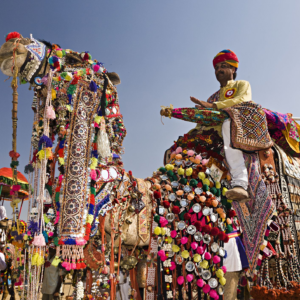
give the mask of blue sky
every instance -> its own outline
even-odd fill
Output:
[[[210,0],[90,0],[80,1],[76,0],[58,1],[15,0],[2,2],[0,14],[0,34],[3,43],[6,33],[16,30],[28,38],[31,32],[35,38],[44,39],[76,51],[89,51],[93,57],[104,63],[108,71],[115,71],[120,75],[122,83],[118,87],[121,111],[127,130],[127,136],[124,143],[125,149],[124,161],[126,170],[132,170],[134,176],[144,178],[151,175],[162,163],[164,152],[180,134],[186,133],[194,124],[172,119],[165,119],[163,126],[159,116],[160,106],[173,104],[175,108],[192,106],[188,96],[194,96],[204,101],[219,88],[214,75],[212,60],[218,51],[228,48],[235,51],[240,61],[238,78],[250,81],[254,101],[269,109],[283,113],[290,112],[300,117],[298,88],[299,84],[299,58],[300,0],[264,0],[240,1],[232,0],[224,1]],[[33,93],[26,85],[19,88],[18,139],[18,151],[21,155],[19,171],[23,172],[24,166],[28,163],[33,114],[31,107]],[[5,82],[5,76],[0,73],[0,142],[0,167],[10,166],[10,159],[8,153],[11,149],[12,133],[11,110],[12,92],[9,81]],[[27,209],[25,204],[23,218]]]

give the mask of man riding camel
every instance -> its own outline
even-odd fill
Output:
[[[237,106],[243,103],[243,108],[249,106],[243,102],[248,102],[252,100],[251,88],[249,82],[242,80],[235,81],[236,78],[239,61],[235,53],[230,50],[223,50],[216,55],[213,60],[213,65],[215,69],[215,75],[220,84],[220,90],[213,94],[207,101],[208,102],[198,100],[194,97],[190,97],[193,102],[196,103],[196,107],[200,109],[207,108],[213,108],[217,110],[223,110],[228,113],[231,108],[236,108],[233,115],[236,115],[236,111],[238,111],[245,116],[245,111],[249,114],[249,118],[255,118],[255,109],[256,104],[251,101],[250,108],[251,112],[241,109]],[[232,121],[230,117],[224,121],[222,125],[222,132],[224,143],[225,156],[229,167],[232,179],[231,182],[232,189],[228,190],[226,194],[226,197],[233,200],[245,201],[250,197],[247,191],[248,187],[248,177],[247,170],[245,165],[243,153],[240,149],[245,150],[243,147],[233,147],[232,142],[232,134],[231,125]],[[259,149],[248,149],[251,150],[258,150],[270,147],[272,142],[267,132],[262,130],[262,133],[266,136],[265,141],[267,141],[266,145],[258,148]],[[266,125],[264,120],[259,120],[256,125],[254,121],[249,127],[256,127],[258,133],[261,126],[263,129]],[[244,127],[244,123],[238,123],[238,127]],[[245,139],[245,144],[254,142]],[[255,132],[253,132],[251,138],[255,139]]]

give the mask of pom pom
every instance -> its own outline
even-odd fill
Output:
[[[204,258],[209,261],[211,258],[211,254],[208,252],[207,252],[204,254]]]
[[[186,176],[191,176],[193,172],[193,169],[192,168],[188,168],[187,170],[186,168]]]
[[[202,255],[204,252],[204,248],[201,246],[199,246],[196,251],[197,251],[198,254]]]
[[[179,184],[180,183],[184,185],[188,184],[187,183],[187,179],[186,178],[182,178],[179,180]]]
[[[224,239],[224,243],[228,243],[229,242],[229,238],[227,234]]]
[[[171,270],[172,271],[176,269],[176,265],[175,262],[171,261],[170,271]]]
[[[217,190],[215,187],[212,187],[210,190],[210,191],[214,196],[216,194]]]
[[[186,220],[186,221],[191,219],[191,214],[187,213],[185,213],[184,216],[184,220]]]
[[[211,233],[209,233],[213,236],[217,236],[219,233],[219,229],[217,227],[213,227],[211,230]]]
[[[186,237],[182,237],[181,240],[181,242],[183,245],[187,243],[188,242],[188,238]]]
[[[177,206],[173,206],[172,211],[174,214],[179,214],[180,210],[181,209]]]
[[[189,282],[193,281],[194,277],[192,274],[188,274],[186,277],[187,281]]]
[[[153,194],[155,199],[160,199],[161,197],[161,193],[158,191],[154,191],[154,193]]]
[[[185,250],[181,252],[181,256],[186,259],[190,256],[189,252],[186,250]]]
[[[209,294],[211,298],[216,299],[217,295],[218,296],[216,291],[214,290],[210,290]]]
[[[164,227],[168,224],[168,222],[164,217],[160,217],[160,221],[159,221],[161,226]]]
[[[210,287],[208,284],[205,284],[203,288],[203,292],[206,294],[209,293],[211,288]]]
[[[198,243],[196,242],[192,242],[191,245],[192,249],[195,250],[198,248]]]
[[[154,232],[156,235],[160,235],[161,233],[161,228],[160,227],[156,227],[154,230]]]
[[[182,285],[184,282],[184,277],[183,276],[179,276],[177,279],[177,283],[180,285]]]
[[[198,263],[199,262],[201,261],[201,257],[198,253],[196,254],[195,254],[193,258],[194,262]]]
[[[221,269],[223,270],[224,274],[226,274],[227,270],[226,266],[222,266]]]
[[[46,118],[49,119],[54,120],[56,117],[55,112],[52,105],[51,105],[47,107],[46,114]]]
[[[231,210],[227,212],[228,217],[231,218],[232,218],[236,216],[236,212],[233,210]]]
[[[165,251],[163,250],[160,250],[160,252],[159,250],[157,254],[159,257],[164,256],[165,256]]]
[[[187,153],[188,156],[192,156],[196,153],[192,150],[188,150]]]
[[[168,165],[165,165],[166,170],[168,171],[172,171],[174,168],[174,166],[170,164],[166,164]]]
[[[163,205],[165,208],[169,208],[170,206],[170,202],[165,200],[163,201]]]
[[[178,245],[173,244],[172,247],[172,251],[176,253],[179,252],[180,249]]]
[[[208,163],[209,159],[203,159],[202,162],[203,167],[204,166]]]
[[[216,272],[216,276],[219,278],[223,277],[224,275],[224,273],[222,269],[218,269]]]
[[[154,221],[157,223],[159,223],[160,219],[160,216],[159,215],[155,215],[154,217]]]
[[[176,154],[178,154],[182,152],[182,148],[180,147],[179,147],[175,150]]]
[[[210,233],[211,231],[211,227],[209,225],[205,225],[202,227],[202,231],[205,233]]]
[[[224,241],[225,237],[226,239],[226,234],[225,233],[221,231],[220,233],[219,231],[218,238],[220,241]]]
[[[194,225],[198,231],[201,231],[202,227],[201,226],[201,222],[200,221],[196,221],[194,224]]]
[[[197,287],[198,285],[201,289],[204,285],[204,283],[203,279],[198,279],[196,283],[197,283]]]
[[[195,187],[197,186],[198,182],[196,179],[191,179],[190,182],[190,186]]]
[[[10,32],[12,33],[8,33],[6,36],[6,40],[5,38],[6,42],[10,40],[11,39],[17,38],[21,38],[21,34],[17,32]]]
[[[223,286],[226,284],[226,280],[225,277],[223,277],[219,279],[220,284]]]
[[[184,170],[181,166],[177,171],[177,174],[181,176],[184,175]]]
[[[219,256],[217,255],[216,254],[213,258],[213,262],[214,264],[218,264],[221,260]]]
[[[178,231],[175,230],[171,231],[170,235],[172,238],[176,238],[177,234],[177,232]]]

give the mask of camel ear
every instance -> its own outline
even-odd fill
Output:
[[[66,63],[71,65],[79,63],[82,63],[82,59],[81,59],[80,55],[73,53],[67,53],[66,56]]]
[[[109,72],[105,74],[109,77],[109,78],[111,82],[115,85],[117,85],[121,83],[121,82],[120,78],[118,74],[114,72]]]

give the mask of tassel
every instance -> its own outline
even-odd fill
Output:
[[[44,234],[40,234],[37,236],[35,236],[33,241],[32,244],[36,246],[46,246],[45,239],[43,235]]]
[[[76,268],[76,264],[74,259],[72,260],[71,269],[75,270]]]
[[[52,105],[51,105],[47,107],[46,114],[46,118],[49,119],[54,120],[56,117],[55,112]]]

